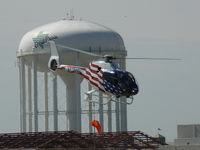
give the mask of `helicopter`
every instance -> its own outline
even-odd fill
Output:
[[[60,45],[56,44],[54,40],[48,40],[51,52],[51,55],[48,63],[48,67],[50,71],[55,73],[57,69],[58,70],[63,70],[68,72],[71,73],[79,74],[80,75],[88,81],[93,88],[92,90],[86,92],[85,94],[85,98],[84,99],[90,102],[96,102],[92,100],[91,101],[91,97],[94,92],[100,92],[108,96],[108,100],[120,103],[128,104],[132,104],[134,99],[134,96],[138,94],[139,90],[139,86],[137,81],[133,75],[133,74],[127,71],[123,70],[120,69],[118,64],[117,64],[112,60],[119,59],[128,59],[151,60],[180,60],[182,59],[172,58],[149,58],[145,57],[139,58],[120,58],[114,57],[110,55],[105,55],[103,56],[88,52],[78,49],[67,46]],[[77,66],[71,65],[60,64],[59,56],[58,54],[57,47],[59,47],[71,50],[80,53],[100,58],[102,58],[91,62],[90,62],[88,67]],[[122,98],[122,97],[130,99],[130,101],[122,101],[118,100],[118,98]],[[106,104],[108,103],[103,103]]]
[[[77,52],[86,53],[89,55],[96,55],[82,50],[64,46],[58,45],[56,45],[54,41],[50,39],[49,43],[51,52],[51,55],[48,63],[48,67],[50,71],[55,72],[58,70],[63,70],[68,72],[71,73],[79,74],[80,75],[89,82],[93,89],[85,93],[85,100],[92,101],[90,98],[93,93],[97,91],[102,93],[109,97],[109,101],[113,101],[128,104],[132,104],[133,100],[133,96],[135,96],[139,91],[139,87],[137,82],[135,78],[132,73],[128,72],[129,71],[122,70],[118,67],[119,65],[114,62],[115,57],[109,55],[99,56],[103,59],[91,61],[88,67],[77,66],[71,65],[60,64],[59,55],[58,56],[57,46],[73,50]],[[131,101],[123,102],[122,102],[116,99],[121,98],[121,97],[130,98],[131,98]]]

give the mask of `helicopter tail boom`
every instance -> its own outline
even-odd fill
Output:
[[[55,72],[58,67],[60,66],[59,61],[59,57],[56,46],[54,41],[49,41],[51,53],[51,56],[48,63],[48,66],[51,71]]]

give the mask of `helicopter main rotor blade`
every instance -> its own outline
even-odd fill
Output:
[[[61,44],[56,44],[56,46],[66,49],[77,52],[87,55],[100,58],[104,58],[109,57],[109,54],[108,56],[106,55],[102,56],[102,55],[95,54],[90,52],[87,52],[87,51],[76,48],[73,48],[69,46],[59,45]],[[129,59],[142,60],[180,60],[182,59],[172,58],[155,58],[141,57],[137,57],[139,58],[135,57],[131,58],[127,57],[127,58],[126,57],[122,58],[124,57],[121,57],[117,58],[119,57],[114,57],[110,56],[110,58],[111,59]]]
[[[63,48],[73,51],[77,52],[91,56],[98,57],[103,57],[100,55],[96,54],[85,51],[80,49],[74,48],[67,46],[57,44],[57,46]]]
[[[180,60],[182,59],[174,58],[155,58],[141,57],[136,58],[138,57],[130,58],[126,57],[128,58],[123,57],[125,58],[120,58],[117,57],[113,59],[129,59],[142,60]]]

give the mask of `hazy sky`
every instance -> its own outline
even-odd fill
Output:
[[[200,103],[199,99],[200,83],[200,71],[199,67],[200,63],[200,22],[199,18],[200,10],[200,1],[194,0],[100,0],[78,0],[61,0],[57,1],[39,0],[30,1],[26,0],[15,1],[11,0],[0,0],[0,49],[2,53],[0,56],[1,69],[0,88],[1,93],[0,106],[0,132],[19,132],[19,92],[18,69],[15,65],[16,59],[16,53],[20,41],[23,35],[28,31],[40,25],[59,20],[66,16],[67,10],[74,9],[75,17],[93,21],[109,27],[115,30],[123,37],[129,57],[168,57],[181,58],[183,61],[157,61],[127,60],[127,70],[133,73],[139,82],[140,92],[135,101],[131,106],[128,106],[128,130],[141,130],[153,136],[157,133],[155,129],[162,128],[161,134],[165,135],[168,141],[172,141],[176,136],[176,128],[177,124],[200,124]]]

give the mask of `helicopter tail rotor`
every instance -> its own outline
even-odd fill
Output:
[[[49,61],[48,66],[51,71],[55,72],[59,65],[59,61],[57,57],[51,57]]]

